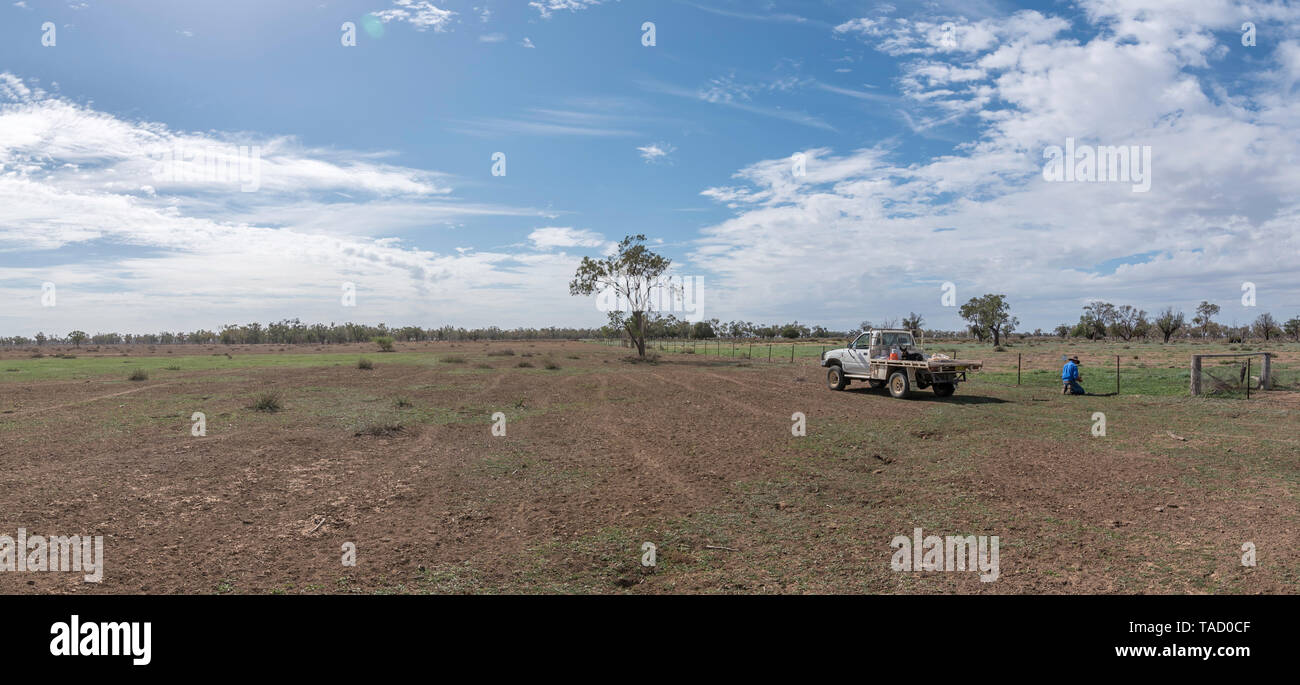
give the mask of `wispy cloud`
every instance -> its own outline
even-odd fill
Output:
[[[835,131],[835,127],[820,118],[803,112],[785,109],[778,106],[765,106],[752,103],[746,87],[715,81],[704,88],[695,90],[657,81],[642,81],[638,83],[646,91],[684,98],[731,108],[760,116],[782,120],[800,125],[824,130]]]
[[[786,23],[806,26],[819,29],[830,29],[835,26],[831,23],[794,14],[778,12],[749,12],[696,3],[685,0],[676,0],[680,3],[711,14],[732,18],[752,21]]]
[[[512,117],[495,117],[451,122],[448,130],[468,135],[482,136],[525,135],[607,137],[631,136],[638,135],[638,131],[630,126],[639,120],[620,112],[596,110],[594,105],[583,109],[534,107],[526,110],[524,116]]]
[[[670,155],[677,150],[673,145],[666,143],[652,143],[637,148],[643,160],[648,163],[668,162]]]

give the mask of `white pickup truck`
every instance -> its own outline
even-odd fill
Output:
[[[958,383],[966,380],[966,372],[982,369],[982,362],[957,360],[938,355],[928,358],[917,345],[910,331],[892,329],[874,330],[861,332],[847,347],[825,351],[821,357],[821,366],[828,368],[827,377],[828,386],[833,390],[841,390],[853,380],[867,381],[873,389],[886,385],[894,398],[903,398],[913,386],[921,391],[930,386],[938,397],[948,397],[954,393]]]

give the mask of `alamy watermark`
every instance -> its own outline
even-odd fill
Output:
[[[83,572],[85,582],[101,583],[103,575],[103,536],[50,536],[28,535],[25,528],[19,528],[16,537],[0,534],[0,572]]]
[[[241,192],[255,192],[260,188],[261,170],[261,146],[217,146],[191,147],[178,144],[170,149],[150,155],[157,163],[153,169],[153,179],[160,183],[197,183],[238,185]]]
[[[894,537],[890,545],[896,551],[891,560],[891,569],[900,572],[925,571],[980,571],[979,579],[983,582],[994,582],[999,576],[999,536],[922,536],[922,528],[916,527],[912,539],[902,535]]]
[[[1049,145],[1044,149],[1043,156],[1046,160],[1042,172],[1043,178],[1050,182],[1117,182],[1132,183],[1132,192],[1148,192],[1151,186],[1151,146],[1106,146],[1076,145],[1074,138],[1066,137],[1065,146]]]
[[[595,298],[597,310],[605,313],[637,311],[672,313],[681,313],[684,320],[694,323],[704,319],[703,295],[704,291],[704,279],[700,276],[687,276],[661,284],[657,284],[644,291],[636,293],[630,298],[610,287],[599,290]]]

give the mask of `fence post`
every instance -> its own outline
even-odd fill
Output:
[[[1265,352],[1263,356],[1261,375],[1261,390],[1267,390],[1271,389],[1271,383],[1270,379],[1271,373],[1271,353]]]
[[[1246,381],[1245,385],[1246,389],[1246,400],[1250,399],[1251,380],[1252,358],[1247,356],[1247,366]]]
[[[769,354],[768,361],[771,362],[772,360],[772,346],[769,342]]]
[[[1022,353],[1018,353],[1017,368],[1017,386],[1021,385],[1021,361]]]
[[[1120,355],[1116,355],[1116,395],[1120,394]]]
[[[1201,391],[1201,384],[1200,380],[1201,370],[1201,355],[1192,355],[1191,366],[1190,392],[1192,396],[1198,396]]]
[[[791,363],[795,362],[794,361],[795,345],[793,342],[791,345]]]

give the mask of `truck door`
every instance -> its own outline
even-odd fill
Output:
[[[844,365],[844,372],[851,374],[867,374],[869,366],[869,352],[871,337],[871,333],[863,333],[849,345]]]

